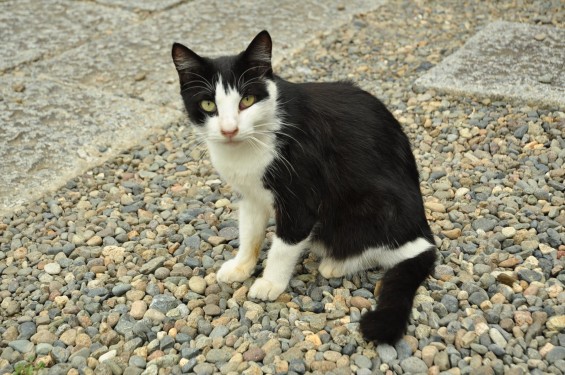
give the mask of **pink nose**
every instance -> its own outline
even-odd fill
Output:
[[[229,138],[233,138],[238,132],[238,128],[236,128],[232,130],[227,130],[221,129],[221,134],[226,137]]]

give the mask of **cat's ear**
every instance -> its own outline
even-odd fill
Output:
[[[179,73],[186,70],[190,71],[195,70],[202,66],[203,62],[202,58],[190,49],[179,43],[174,43],[172,49],[172,57],[176,68]]]
[[[271,38],[269,34],[266,30],[263,30],[255,37],[249,45],[244,53],[245,58],[247,62],[258,67],[258,68],[264,70],[266,74],[271,71],[271,62],[272,42]]]

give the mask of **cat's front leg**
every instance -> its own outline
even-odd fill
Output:
[[[280,238],[275,236],[268,254],[267,264],[262,277],[257,279],[250,289],[248,295],[252,298],[256,298],[264,300],[275,300],[286,288],[289,282],[296,264],[302,252],[308,245],[309,240],[308,238],[295,244],[288,244]]]
[[[236,256],[232,259],[227,261],[222,265],[217,273],[216,277],[219,282],[230,284],[233,282],[241,282],[249,278],[256,264],[263,241],[265,233],[265,228],[267,224],[269,216],[269,207],[256,201],[245,199],[240,202],[239,221],[239,230],[240,246]]]

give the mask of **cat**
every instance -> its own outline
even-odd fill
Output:
[[[393,344],[403,337],[408,323],[416,290],[430,273],[437,258],[433,235],[426,219],[419,184],[419,175],[409,141],[397,120],[378,99],[350,82],[316,83],[291,83],[274,74],[271,63],[272,41],[268,31],[261,31],[244,51],[236,55],[213,58],[202,57],[180,43],[174,43],[171,54],[180,79],[181,95],[190,121],[205,140],[213,166],[241,195],[239,214],[240,247],[235,257],[223,263],[216,276],[220,283],[241,282],[251,277],[256,265],[269,217],[274,214],[276,228],[262,277],[256,279],[249,290],[248,297],[263,300],[275,300],[287,287],[296,264],[304,250],[309,248],[321,257],[319,272],[324,278],[335,278],[377,267],[385,268],[376,310],[365,313],[360,320],[361,331],[367,341]]]

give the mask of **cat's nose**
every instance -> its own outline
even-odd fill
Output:
[[[229,138],[233,138],[238,132],[238,128],[234,128],[229,130],[221,129],[221,134],[226,137]]]

